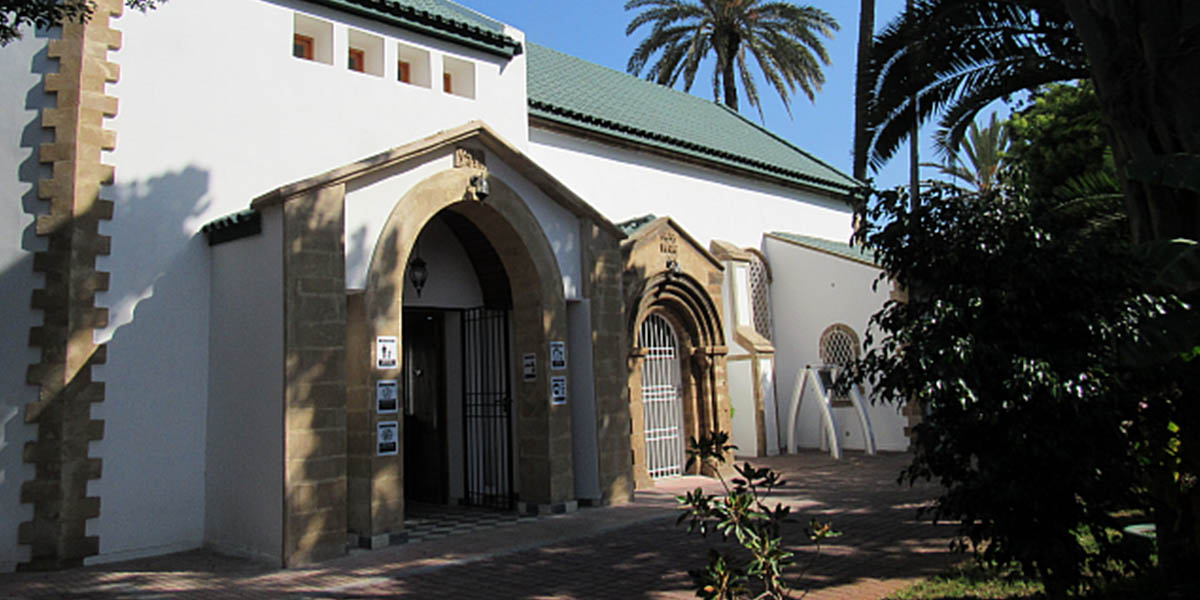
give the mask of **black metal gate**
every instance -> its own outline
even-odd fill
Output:
[[[508,310],[480,307],[464,311],[462,321],[463,374],[464,406],[465,495],[467,504],[510,510],[516,505],[513,487],[511,399],[509,345],[509,314]]]

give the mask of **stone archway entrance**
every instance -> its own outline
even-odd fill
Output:
[[[498,352],[508,361],[514,466],[510,469],[519,511],[572,511],[576,503],[576,466],[573,425],[578,422],[585,435],[594,432],[598,489],[587,499],[603,503],[628,501],[632,494],[625,368],[619,349],[626,348],[619,243],[625,234],[544,170],[480,122],[474,122],[275,189],[252,200],[251,209],[261,213],[267,263],[277,256],[282,338],[277,372],[263,372],[262,381],[282,389],[282,503],[260,502],[264,507],[281,506],[276,537],[284,566],[295,566],[345,554],[348,531],[358,535],[358,544],[376,548],[403,537],[406,479],[403,420],[396,405],[402,400],[405,272],[417,237],[438,214],[468,224],[492,250],[507,276],[509,343]],[[550,346],[569,339],[584,351],[566,354],[571,367],[557,367],[555,390],[572,389],[564,371],[588,378],[593,385],[579,387],[594,404],[551,401]],[[569,332],[564,274],[559,271],[559,260],[580,261],[581,270],[571,274],[573,330]],[[553,250],[539,219],[557,236]],[[485,152],[495,160],[496,176],[485,165]],[[524,376],[524,364],[534,363],[532,376]],[[504,179],[521,189],[522,198]],[[486,299],[475,306],[492,307]]]
[[[655,479],[686,473],[685,441],[716,430],[730,432],[731,420],[725,370],[727,348],[720,309],[722,266],[669,218],[659,218],[635,230],[625,243],[628,329],[633,346],[629,356],[631,439],[636,487],[652,487]],[[700,473],[698,466],[689,472]]]
[[[517,355],[533,354],[541,365],[548,364],[549,341],[566,338],[566,305],[556,259],[538,222],[520,197],[503,181],[479,169],[461,168],[439,172],[411,188],[396,204],[374,249],[363,299],[362,330],[368,340],[407,339],[404,299],[411,284],[404,277],[420,233],[440,213],[467,225],[486,241],[506,276],[504,307],[511,306],[509,343],[481,339],[479,343],[491,344],[490,362],[502,357],[504,374],[511,375],[511,365],[520,364]],[[476,446],[464,447],[463,466],[469,479],[473,468],[478,476],[468,491],[479,500],[493,500],[505,494],[496,477],[512,477],[522,504],[537,507],[572,501],[574,492],[570,435],[570,411],[549,404],[549,377],[543,376],[511,382],[509,397],[496,396],[495,381],[464,380],[464,393],[492,395],[477,409],[490,410],[511,402],[516,423],[512,467],[507,473],[503,466],[488,474],[482,461],[496,458]],[[406,487],[410,484],[402,449],[394,456],[378,455],[374,446],[354,448],[349,449],[348,499],[349,529],[367,539],[402,529]],[[375,389],[381,382],[406,380],[403,364],[381,367],[377,356],[372,356],[373,369],[365,375],[364,390]],[[371,438],[388,419],[369,410],[365,417],[348,424],[348,438]],[[474,436],[480,444],[505,444],[492,422],[487,431],[460,430],[464,440]],[[488,177],[490,193],[482,200],[471,181],[478,176]],[[460,367],[479,375],[485,370],[495,376],[496,365],[462,363]],[[486,276],[478,276],[485,298],[491,294]],[[466,332],[468,311],[460,314],[460,331]],[[395,421],[403,440],[405,420]],[[463,350],[468,352],[471,338],[463,336]],[[477,273],[481,262],[474,259]]]

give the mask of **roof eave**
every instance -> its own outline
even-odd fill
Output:
[[[763,237],[772,239],[823,254],[829,256],[871,267],[882,270],[881,266],[869,260],[857,258],[838,253],[825,248],[810,244],[772,232],[766,232]]]
[[[523,53],[523,45],[518,41],[505,34],[491,32],[462,22],[436,17],[418,9],[408,7],[413,15],[409,17],[381,12],[342,0],[308,0],[336,10],[405,29],[431,37],[454,43],[509,60]]]
[[[853,208],[854,202],[850,199],[858,188],[831,181],[800,175],[787,176],[769,171],[735,163],[717,160],[701,152],[689,151],[667,143],[656,143],[638,136],[635,140],[629,135],[620,135],[605,127],[585,124],[573,119],[531,106],[529,116],[531,126],[541,126],[547,129],[555,129],[572,134],[581,134],[611,145],[630,146],[636,149],[665,157],[694,163],[717,170],[755,179],[766,179],[785,186],[819,194],[844,202]]]

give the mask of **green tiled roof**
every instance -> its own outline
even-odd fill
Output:
[[[449,41],[507,58],[523,53],[521,43],[505,34],[503,24],[448,0],[308,0],[315,3],[373,20]]]
[[[616,227],[622,231],[627,236],[631,236],[639,230],[657,219],[656,215],[650,214],[633,218],[616,224]]]
[[[536,44],[528,43],[528,99],[532,116],[600,133],[727,167],[733,167],[842,195],[860,186],[859,182],[722,105],[564,54]]]
[[[858,262],[878,267],[875,257],[874,252],[861,247],[852,246],[848,243],[808,236],[782,232],[770,232],[769,236],[785,241]]]

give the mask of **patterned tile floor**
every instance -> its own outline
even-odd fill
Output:
[[[407,507],[405,530],[410,544],[504,527],[509,527],[538,521],[539,516],[521,515],[514,511],[506,511],[494,509],[445,505],[410,503]]]

